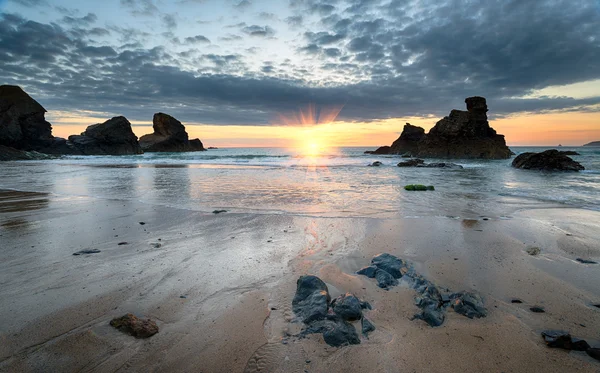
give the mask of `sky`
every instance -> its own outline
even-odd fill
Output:
[[[48,110],[47,118],[53,125],[54,135],[64,137],[82,132],[87,126],[120,114],[128,117],[137,136],[152,132],[151,123],[154,112],[166,112],[184,123],[191,137],[200,137],[208,146],[290,146],[308,139],[337,146],[352,145],[387,146],[399,136],[405,121],[429,129],[452,109],[465,109],[464,98],[477,95],[487,97],[491,125],[512,145],[580,145],[600,138],[600,0],[173,0],[0,0],[0,84],[19,85]]]

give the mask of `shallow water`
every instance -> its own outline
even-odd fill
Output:
[[[577,173],[553,173],[513,169],[510,165],[512,160],[460,160],[455,162],[464,166],[462,170],[413,168],[399,168],[395,165],[403,159],[397,156],[379,156],[362,154],[370,148],[348,148],[330,149],[321,154],[306,155],[297,150],[278,148],[231,148],[192,153],[155,153],[132,156],[69,156],[49,161],[7,162],[0,164],[0,189],[51,193],[67,197],[86,196],[97,198],[135,200],[146,203],[202,211],[225,209],[234,212],[282,213],[318,216],[364,216],[393,217],[447,216],[468,217],[489,216],[504,217],[521,208],[552,205],[600,210],[600,148],[581,147],[569,148],[563,146],[562,150],[575,150],[582,154],[573,158],[583,164],[587,170]],[[414,183],[435,185],[435,192],[406,192],[403,185]],[[547,148],[512,147],[513,152],[541,151]],[[380,167],[366,167],[377,159],[384,164]]]

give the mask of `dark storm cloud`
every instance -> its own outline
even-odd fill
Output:
[[[153,36],[140,31],[112,26],[110,32],[121,37],[119,46],[90,41],[93,26],[37,23],[9,13],[0,15],[0,75],[3,83],[22,85],[49,110],[93,110],[125,115],[133,120],[149,120],[153,112],[164,110],[184,121],[224,124],[267,124],[275,115],[312,103],[323,105],[345,105],[339,117],[345,120],[368,120],[410,116],[445,115],[453,108],[464,109],[464,97],[475,95],[487,96],[491,115],[504,115],[521,111],[572,110],[590,110],[589,105],[600,104],[600,97],[577,99],[563,97],[519,98],[538,88],[600,79],[600,18],[596,2],[591,0],[489,1],[484,3],[466,1],[400,0],[303,1],[292,4],[299,13],[319,5],[332,5],[335,9],[328,14],[318,12],[310,16],[313,29],[303,32],[294,47],[306,54],[285,63],[265,62],[261,65],[246,63],[253,46],[234,54],[203,54],[191,50],[177,54],[162,47],[148,49],[143,42]],[[233,26],[248,35],[271,37],[275,31],[269,26],[239,24]],[[132,11],[144,10],[151,1],[121,0]],[[341,79],[322,80],[323,75]],[[310,65],[303,65],[302,59],[310,60]]]

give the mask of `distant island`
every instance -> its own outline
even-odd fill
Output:
[[[582,146],[599,146],[600,148],[600,141],[594,141],[589,143],[588,143]]]

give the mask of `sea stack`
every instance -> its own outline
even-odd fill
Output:
[[[495,130],[489,126],[487,115],[488,108],[485,98],[476,96],[465,99],[467,111],[452,110],[449,116],[442,118],[426,135],[423,128],[406,124],[400,137],[389,147],[382,147],[373,152],[366,152],[373,154],[403,154],[408,153],[414,156],[426,158],[469,159],[507,159],[513,154],[506,145],[504,136],[497,134]]]
[[[507,159],[512,155],[510,150],[506,145],[504,136],[497,134],[495,130],[489,126],[487,115],[488,108],[485,98],[476,96],[465,99],[467,111],[452,110],[449,116],[445,117],[436,123],[418,147],[418,157],[425,157],[471,159],[469,158],[488,159]]]
[[[71,154],[94,155],[131,155],[143,153],[138,141],[137,136],[133,133],[130,122],[124,116],[117,116],[103,123],[91,125],[80,135],[70,135],[67,144],[71,149]]]
[[[188,135],[183,124],[172,116],[164,113],[155,113],[153,119],[153,127],[154,133],[145,135],[140,138],[140,145],[144,152],[177,152],[200,151],[206,150],[203,146],[202,142],[198,139],[189,140]]]

